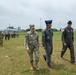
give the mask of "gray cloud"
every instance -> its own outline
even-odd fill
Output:
[[[36,26],[36,28],[40,28],[40,17],[41,19],[41,27],[43,28],[45,27],[45,23],[44,21],[48,19],[52,19],[53,21],[53,28],[57,28],[62,27],[63,29],[66,25],[68,20],[72,20],[73,22],[73,27],[76,28],[75,25],[76,19],[75,21],[75,17],[76,9],[75,11],[76,4],[76,0],[0,0],[0,29],[3,28],[5,28],[10,25],[16,27],[21,26],[21,28],[25,28],[25,29],[29,27],[29,24],[35,24]],[[61,23],[61,27],[60,25]]]

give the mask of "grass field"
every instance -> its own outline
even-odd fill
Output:
[[[41,44],[41,33],[39,33],[40,49],[39,47],[40,53],[40,57],[39,66],[40,70],[38,71],[31,71],[30,68],[29,56],[28,56],[27,52],[24,47],[24,41],[25,33],[20,33],[20,37],[18,38],[12,39],[12,38],[8,41],[9,40],[4,40],[4,46],[0,46],[0,75],[76,75],[76,61],[75,64],[71,64],[70,61],[70,54],[69,52],[71,51],[67,50],[67,52],[65,54],[63,59],[61,58],[60,57],[60,53],[62,48],[61,37],[61,32],[54,32],[53,41],[53,49],[52,60],[51,58],[52,62],[52,69],[49,71],[47,68],[46,62],[44,60],[42,55],[46,52],[45,51]],[[75,48],[75,55],[76,53],[76,31],[75,34],[75,40],[74,44]]]

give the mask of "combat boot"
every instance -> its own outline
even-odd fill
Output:
[[[32,70],[34,70],[32,71],[36,70],[36,67],[32,66],[31,69]]]
[[[44,60],[46,61],[46,55],[43,55]]]
[[[51,65],[48,61],[47,64],[47,65],[49,69],[51,69]]]
[[[33,61],[29,62],[31,63],[31,70],[36,70],[35,66],[33,65]]]
[[[75,60],[73,59],[72,58],[70,62],[73,64],[74,64]]]
[[[61,53],[61,58],[62,58],[64,54],[62,50]]]
[[[35,66],[36,70],[39,70],[38,63],[36,63]]]

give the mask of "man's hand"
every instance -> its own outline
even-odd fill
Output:
[[[66,46],[66,43],[64,43],[64,46]]]
[[[30,53],[30,51],[29,47],[26,47],[27,51],[29,51]]]

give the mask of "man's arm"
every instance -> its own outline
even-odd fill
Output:
[[[46,36],[45,31],[43,31],[42,36],[42,44],[45,48],[46,44]]]
[[[28,46],[29,39],[29,35],[30,34],[26,33],[24,43],[25,48],[29,47]]]
[[[64,31],[62,33],[62,42],[65,43],[65,42],[66,30],[64,28]]]
[[[62,42],[64,45],[65,47],[66,45],[66,40],[65,42],[66,33],[66,29],[64,29],[64,31],[62,33]]]
[[[37,39],[38,45],[39,47],[39,36],[37,32],[36,33],[37,37],[36,41]]]
[[[74,43],[74,30],[72,33],[72,39]]]

